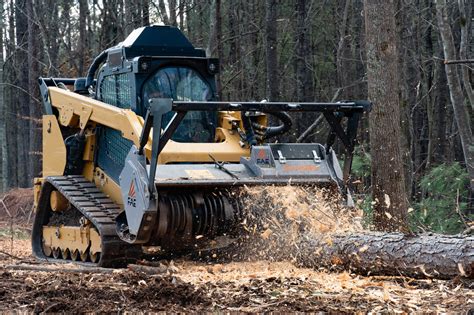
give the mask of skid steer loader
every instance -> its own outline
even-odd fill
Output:
[[[70,261],[108,267],[123,265],[142,256],[144,247],[154,246],[169,252],[191,251],[201,248],[216,238],[233,236],[243,218],[242,208],[232,191],[244,185],[324,185],[336,188],[351,201],[344,181],[349,173],[359,119],[372,106],[367,101],[349,101],[333,103],[265,102],[220,102],[216,94],[215,77],[219,70],[219,60],[206,57],[204,50],[195,48],[177,28],[165,26],[150,26],[135,30],[120,44],[104,51],[93,61],[85,78],[39,78],[39,84],[45,112],[43,119],[43,175],[34,181],[36,212],[32,235],[33,252],[40,259]],[[326,144],[298,144],[266,143],[271,139],[290,130],[292,122],[288,112],[322,112],[332,129]],[[346,148],[344,170],[340,166],[332,147],[337,137]],[[269,115],[281,123],[275,126],[268,126]]]

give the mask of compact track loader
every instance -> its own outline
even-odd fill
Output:
[[[207,58],[203,49],[196,49],[177,28],[165,26],[151,26],[135,30],[121,44],[103,51],[92,63],[85,78],[40,78],[39,83],[45,110],[43,118],[43,177],[35,179],[35,198],[36,212],[32,236],[33,251],[38,258],[49,260],[67,260],[107,267],[123,265],[142,256],[144,248],[154,247],[166,252],[186,252],[204,248],[218,239],[235,237],[245,214],[233,192],[244,185],[321,185],[335,187],[351,201],[344,181],[349,174],[359,118],[371,107],[367,101],[347,101],[334,103],[240,102],[220,102],[216,93],[215,77],[219,69],[218,59]],[[290,130],[292,122],[289,112],[321,112],[330,124],[331,131],[326,145],[267,143],[271,139]],[[344,171],[340,167],[332,147],[338,137],[346,149]],[[281,123],[276,126],[268,126],[269,115]]]

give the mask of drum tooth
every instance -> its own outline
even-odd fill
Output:
[[[80,250],[76,249],[72,251],[70,251],[71,259],[74,261],[78,261],[80,257],[79,251]]]
[[[57,259],[61,257],[61,249],[59,248],[53,248],[52,251],[53,258]]]
[[[61,250],[62,258],[65,259],[69,259],[69,254],[70,252],[68,248]]]
[[[81,261],[86,262],[88,258],[88,251],[79,251],[79,253]]]
[[[90,256],[91,262],[96,263],[100,260],[100,252],[95,252],[97,253],[90,253]]]

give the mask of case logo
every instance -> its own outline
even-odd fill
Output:
[[[136,208],[136,193],[135,184],[135,180],[132,180],[129,190],[127,198],[127,203],[128,205],[133,207]]]

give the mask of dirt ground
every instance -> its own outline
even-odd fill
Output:
[[[29,239],[14,239],[12,245],[10,236],[2,236],[0,240],[0,311],[53,312],[178,311],[240,311],[247,312],[280,311],[383,312],[460,312],[474,309],[474,282],[458,279],[449,281],[433,280],[418,280],[401,277],[364,277],[347,273],[331,273],[295,267],[292,263],[263,261],[214,264],[190,261],[164,261],[159,267],[147,268],[147,273],[130,269],[94,270],[69,264],[40,264],[32,258]],[[45,268],[45,271],[31,270],[17,270],[17,268]],[[156,269],[155,275],[148,272]]]
[[[420,280],[403,277],[365,277],[345,272],[333,273],[322,270],[299,268],[290,262],[271,262],[259,258],[255,261],[238,261],[223,263],[214,263],[185,260],[165,261],[154,263],[154,267],[141,267],[131,266],[127,269],[92,269],[71,264],[48,264],[36,261],[31,255],[28,224],[29,213],[24,209],[15,222],[5,215],[0,206],[0,287],[0,311],[41,312],[111,312],[124,311],[211,312],[322,311],[347,313],[372,311],[401,313],[414,312],[465,312],[474,309],[474,281],[463,279],[445,281],[429,279]]]

